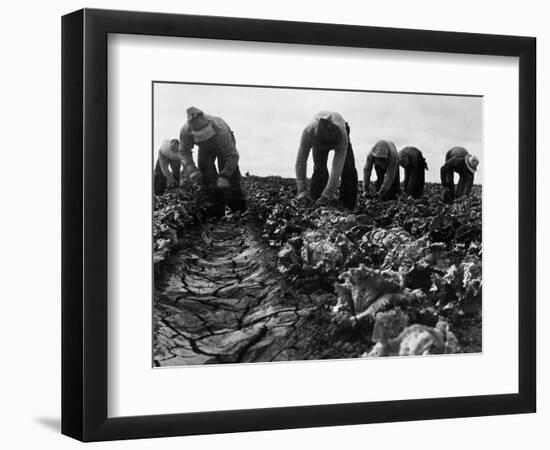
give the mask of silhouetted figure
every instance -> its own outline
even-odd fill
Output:
[[[338,112],[322,111],[315,115],[313,119],[303,131],[295,165],[298,200],[307,202],[313,200],[319,206],[330,204],[333,200],[338,186],[338,182],[341,178],[339,199],[348,209],[354,209],[356,203],[358,186],[358,177],[352,148],[349,136],[349,126]],[[307,188],[306,176],[307,162],[311,148],[314,166],[310,189]],[[331,150],[335,151],[330,175],[327,166],[328,156]]]
[[[220,216],[225,215],[225,204],[229,206],[232,211],[244,211],[246,207],[246,200],[240,184],[241,176],[238,164],[239,158],[234,135],[227,123],[221,118],[204,114],[201,110],[195,107],[189,107],[187,111],[188,121],[182,128],[180,132],[180,145],[179,152],[184,168],[192,183],[201,188],[198,197],[199,201],[209,205],[209,215]],[[192,152],[194,145],[198,145],[198,168],[193,161]]]
[[[443,188],[443,200],[448,203],[452,202],[455,198],[459,198],[464,195],[469,196],[473,185],[474,177],[479,161],[477,157],[469,154],[467,150],[461,147],[455,147],[447,152],[445,159],[445,163],[441,168],[441,180]],[[455,172],[459,174],[459,178],[458,185],[455,193],[454,176]]]
[[[368,154],[364,170],[364,176],[363,183],[364,191],[367,196],[371,196],[370,181],[372,169],[374,166],[377,178],[375,185],[376,192],[373,195],[378,199],[383,201],[396,199],[400,193],[399,162],[399,155],[393,142],[380,140],[372,149]]]
[[[171,188],[179,186],[182,166],[180,157],[178,153],[179,142],[178,139],[167,139],[162,141],[161,145],[158,152],[158,158],[155,166],[154,175],[154,193],[157,195],[162,195],[165,191],[167,187]]]
[[[415,147],[408,146],[402,149],[399,153],[399,163],[404,169],[404,192],[414,198],[421,198],[423,194],[425,179],[425,170],[428,170],[427,163],[420,150]]]

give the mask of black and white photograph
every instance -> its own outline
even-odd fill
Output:
[[[550,30],[544,2],[415,1],[367,2],[212,0],[206,2],[125,0],[43,1],[6,2],[2,17],[2,115],[4,127],[3,219],[2,428],[0,448],[73,450],[89,442],[92,448],[225,450],[338,449],[351,446],[411,450],[486,448],[549,450],[550,392],[542,381],[550,377],[549,285],[544,275],[550,271],[550,178],[544,175],[550,164],[550,126],[540,126],[550,118]]]
[[[153,341],[152,362],[153,367],[414,356],[483,353],[482,331],[483,95],[368,91],[190,83],[175,81],[153,81],[152,85],[153,269],[154,288],[152,298]]]

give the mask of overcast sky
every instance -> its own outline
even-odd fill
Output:
[[[453,96],[375,92],[346,92],[338,91],[176,84],[154,83],[154,135],[155,153],[163,139],[179,137],[179,130],[186,121],[186,108],[196,106],[206,113],[223,118],[235,132],[240,159],[241,172],[259,175],[279,175],[285,177],[295,177],[294,164],[302,130],[319,110],[338,111],[350,125],[352,143],[360,180],[367,153],[379,139],[394,141],[398,151],[406,146],[415,146],[422,151],[428,163],[427,181],[439,182],[439,168],[443,164],[446,151],[455,146],[462,146],[480,159],[480,166],[475,179],[475,183],[482,183],[483,160],[482,137],[482,98]],[[308,163],[308,178],[312,174],[311,154]]]

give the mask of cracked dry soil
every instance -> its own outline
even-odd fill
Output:
[[[314,306],[309,296],[297,293],[276,270],[274,252],[266,247],[251,221],[245,218],[237,219],[224,219],[214,222],[209,222],[185,231],[182,247],[170,258],[165,267],[162,279],[156,281],[155,291],[153,360],[156,366],[178,366],[185,365],[249,362],[284,361],[304,358],[300,327]]]

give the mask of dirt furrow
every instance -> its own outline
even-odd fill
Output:
[[[154,364],[158,366],[223,363],[254,362],[285,360],[295,351],[299,336],[300,323],[312,310],[311,300],[306,296],[295,293],[287,284],[286,280],[276,271],[274,253],[267,248],[251,223],[245,219],[224,219],[186,231],[181,240],[184,244],[165,266],[162,279],[157,282],[155,287]]]

